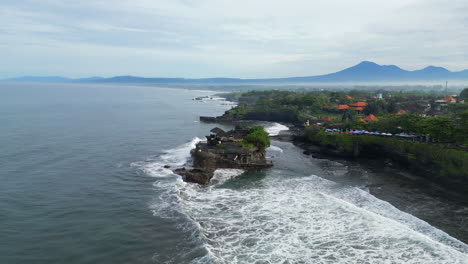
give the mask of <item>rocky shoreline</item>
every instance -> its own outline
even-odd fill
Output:
[[[219,128],[215,128],[211,130],[211,135],[206,137],[207,142],[199,142],[191,152],[193,163],[193,169],[179,168],[173,171],[176,174],[181,175],[186,182],[198,183],[204,185],[208,184],[213,176],[216,169],[224,168],[241,169],[245,170],[269,168],[274,165],[266,160],[265,149],[251,144],[246,144],[248,137],[252,135],[252,129],[247,129],[237,125],[235,129],[226,132]]]
[[[415,216],[448,233],[452,236],[468,244],[468,196],[462,192],[455,191],[432,181],[427,180],[424,176],[412,173],[404,166],[387,158],[377,156],[371,157],[354,157],[338,152],[325,151],[320,147],[305,141],[300,131],[292,126],[289,127],[292,130],[281,133],[277,136],[273,136],[272,139],[292,143],[302,151],[304,155],[310,156],[316,159],[331,160],[352,167],[358,166],[368,171],[372,172],[366,187],[369,193],[382,200],[386,201],[401,210]],[[433,208],[435,204],[437,208]]]
[[[404,165],[380,155],[356,157],[342,151],[329,149],[307,142],[303,135],[303,128],[288,124],[289,130],[270,137],[273,140],[289,142],[302,149],[304,155],[309,155],[317,159],[334,160],[344,164],[358,164],[364,168],[375,172],[373,177],[367,186],[369,193],[385,201],[389,202],[396,207],[421,219],[426,221],[432,225],[441,229],[460,240],[466,243],[468,242],[468,211],[468,198],[465,194],[448,189],[430,180],[428,180],[422,175],[408,173],[408,168]],[[222,116],[221,120],[224,122],[231,122],[237,120],[228,120]],[[438,209],[433,210],[434,204],[438,204]],[[212,122],[219,122],[216,118],[209,121]]]

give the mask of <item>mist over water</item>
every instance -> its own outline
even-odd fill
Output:
[[[190,165],[190,151],[214,126],[229,127],[198,122],[198,115],[217,115],[230,107],[217,100],[203,102],[190,100],[194,97],[208,95],[213,92],[177,90],[148,87],[77,85],[5,85],[0,87],[0,141],[2,148],[0,155],[0,223],[3,230],[0,242],[0,263],[468,263],[468,246],[425,222],[401,211],[369,194],[365,186],[347,183],[344,178],[348,168],[340,164],[311,158],[289,143],[274,141],[267,154],[276,166],[265,171],[217,170],[209,187],[186,183],[163,166],[168,164],[174,168]],[[265,124],[270,134],[276,134],[285,127],[279,124]],[[366,177],[364,169],[359,175]]]

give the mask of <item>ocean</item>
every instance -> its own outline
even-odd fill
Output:
[[[233,106],[218,99],[191,100],[196,97],[213,95],[213,91],[175,89],[155,87],[79,84],[18,84],[0,83],[0,238],[0,263],[325,263],[468,263],[468,245],[422,220],[370,194],[364,183],[370,172],[363,168],[352,168],[342,163],[303,155],[301,150],[289,142],[273,141],[267,155],[275,166],[264,171],[218,170],[209,187],[186,183],[163,166],[170,165],[171,169],[190,165],[190,151],[214,126],[229,129],[226,125],[199,123],[199,115],[217,116]],[[263,122],[264,127],[273,135],[288,128],[280,124]]]

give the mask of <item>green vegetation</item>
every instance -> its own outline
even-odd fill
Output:
[[[442,148],[436,145],[426,144],[393,138],[361,136],[357,136],[344,134],[337,134],[325,133],[322,128],[310,127],[305,130],[305,135],[307,140],[317,145],[330,147],[335,149],[339,149],[351,155],[364,151],[369,150],[376,152],[380,155],[384,153],[391,156],[397,156],[400,158],[406,159],[408,163],[418,164],[419,167],[424,167],[434,169],[433,173],[439,173],[440,176],[468,178],[468,152]]]
[[[384,90],[373,91],[365,90],[337,91],[287,91],[272,90],[268,91],[254,91],[235,94],[239,102],[239,106],[225,112],[235,118],[242,119],[243,116],[250,117],[254,116],[256,120],[263,117],[270,121],[283,121],[288,120],[292,123],[304,123],[309,120],[311,124],[320,123],[327,128],[336,128],[344,130],[353,129],[362,129],[396,134],[402,132],[428,137],[430,142],[439,143],[449,143],[464,148],[468,148],[468,131],[467,126],[468,104],[458,103],[448,103],[442,104],[438,101],[445,97],[439,93],[432,94],[427,92]],[[360,119],[372,114],[378,117],[378,121],[363,122]],[[361,108],[351,106],[358,101],[368,104]],[[468,88],[461,92],[459,99],[468,93]],[[378,99],[376,94],[382,94],[383,99]]]
[[[244,137],[243,141],[241,143],[243,148],[253,148],[253,147],[257,148],[261,151],[263,152],[264,151],[270,146],[270,142],[269,135],[261,126],[254,126],[250,128],[249,129],[249,133],[248,135]]]
[[[460,94],[460,98],[462,98],[466,100],[467,98],[468,100],[468,88],[465,88]]]
[[[466,189],[468,176],[468,103],[464,104],[462,98],[468,98],[468,88],[459,95],[448,96],[442,93],[417,92],[415,91],[407,92],[392,90],[371,91],[367,90],[335,91],[324,91],[320,90],[303,92],[295,91],[258,91],[242,93],[238,97],[239,105],[226,113],[240,119],[253,117],[258,120],[291,122],[305,127],[305,138],[310,142],[321,147],[321,151],[357,157],[364,155],[389,158],[399,163],[407,165],[420,173],[454,186],[461,186]],[[267,132],[254,128],[241,144],[245,147],[257,147],[263,150],[269,145]],[[355,129],[395,134],[403,133],[412,135],[399,137],[389,136],[354,135],[346,132]],[[326,128],[345,133],[324,132]],[[289,121],[283,121],[286,116]]]

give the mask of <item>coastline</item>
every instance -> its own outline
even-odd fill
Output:
[[[435,227],[440,229],[457,239],[468,244],[468,195],[458,192],[456,192],[427,179],[419,175],[417,175],[400,166],[396,163],[392,163],[382,157],[368,158],[354,158],[343,155],[336,155],[322,152],[320,148],[321,147],[302,141],[293,126],[289,125],[290,130],[284,131],[276,136],[271,136],[272,139],[291,143],[302,150],[304,155],[309,156],[314,159],[322,159],[337,162],[345,165],[348,167],[358,167],[370,172],[370,176],[366,185],[367,191],[379,199],[388,202],[400,210],[427,222]]]
[[[291,143],[302,150],[304,156],[311,156],[311,158],[337,162],[350,167],[358,167],[363,170],[367,171],[371,174],[366,185],[366,191],[377,198],[387,202],[404,212],[414,216],[445,232],[464,243],[468,243],[468,196],[462,192],[453,190],[422,175],[415,173],[398,162],[392,162],[383,155],[375,155],[370,158],[366,155],[355,157],[339,151],[323,151],[323,147],[318,146],[306,141],[303,136],[303,129],[298,127],[296,123],[289,123],[278,120],[264,119],[263,115],[253,120],[226,115],[218,117],[208,118],[208,120],[200,119],[209,123],[222,123],[251,122],[255,123],[272,122],[287,126],[288,131],[282,131],[276,135],[269,136],[273,140]]]

